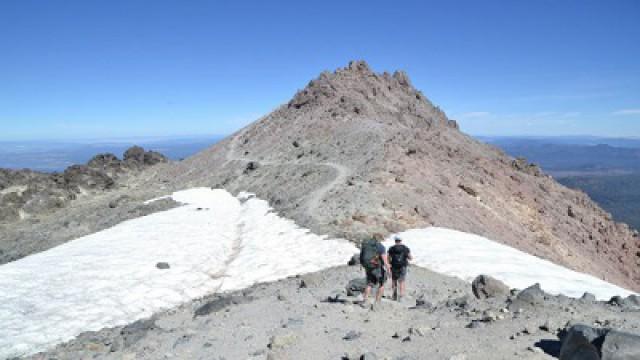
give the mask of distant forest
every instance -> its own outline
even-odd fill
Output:
[[[603,176],[578,176],[566,177],[557,179],[560,183],[571,188],[581,189],[586,193],[603,208],[610,212],[617,221],[625,222],[636,229],[640,229],[640,173],[636,174]]]

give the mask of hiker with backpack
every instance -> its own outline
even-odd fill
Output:
[[[380,242],[384,239],[380,233],[375,233],[372,238],[363,242],[361,246],[360,259],[360,264],[364,267],[366,275],[367,283],[363,296],[363,304],[367,305],[369,295],[372,287],[377,285],[376,298],[376,303],[380,302],[384,292],[384,286],[387,276],[391,271],[387,256],[385,246]]]
[[[395,238],[395,245],[391,246],[388,251],[388,255],[391,265],[392,284],[393,294],[393,299],[400,301],[405,294],[405,280],[409,261],[413,259],[409,248],[402,243],[402,239],[397,235]]]

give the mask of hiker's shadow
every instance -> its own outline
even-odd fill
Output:
[[[558,358],[560,354],[561,345],[562,345],[561,341],[557,340],[547,339],[542,339],[533,345],[541,349],[547,354],[554,357]]]

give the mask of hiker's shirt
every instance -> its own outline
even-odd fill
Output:
[[[410,255],[410,249],[406,246],[402,244],[397,244],[399,245],[394,245],[390,247],[388,252],[390,259],[391,267],[394,269],[400,269],[408,266],[408,259]]]

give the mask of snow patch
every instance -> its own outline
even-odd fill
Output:
[[[539,282],[543,290],[552,294],[562,294],[572,297],[581,297],[585,291],[592,293],[600,300],[609,300],[613,295],[627,296],[635,293],[586,274],[574,271],[548,261],[480,236],[443,228],[431,227],[424,229],[414,229],[397,234],[411,250],[416,265],[425,267],[437,272],[457,277],[470,282],[478,275],[483,274],[492,276],[502,281],[512,288],[522,289]],[[393,245],[393,236],[385,242],[386,247]]]
[[[0,266],[0,358],[32,354],[73,338],[82,332],[127,324],[187,301],[215,292],[240,289],[258,282],[275,280],[302,273],[316,271],[342,264],[358,249],[344,240],[330,240],[310,233],[274,213],[267,203],[246,193],[237,198],[225,191],[206,188],[195,188],[171,194],[172,199],[185,205],[121,223],[109,229],[85,236],[46,251]],[[157,269],[157,262],[168,262],[170,269]]]

